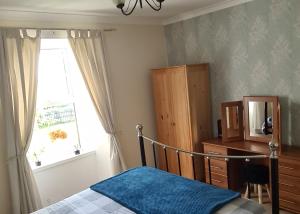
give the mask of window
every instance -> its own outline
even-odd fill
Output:
[[[90,151],[95,150],[97,144],[106,139],[106,135],[98,118],[75,59],[67,39],[42,39],[41,46],[38,73],[38,81],[37,98],[36,115],[34,128],[31,145],[27,155],[33,169],[39,165],[46,165],[70,158],[77,154]]]

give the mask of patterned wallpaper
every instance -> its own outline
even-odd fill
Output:
[[[216,121],[220,116],[220,103],[226,101],[241,100],[244,95],[280,95],[282,114],[282,135],[283,143],[287,144],[300,145],[300,12],[300,0],[256,0],[251,2],[184,21],[165,26],[165,34],[167,42],[168,57],[169,65],[188,64],[210,62],[214,131],[216,135]]]

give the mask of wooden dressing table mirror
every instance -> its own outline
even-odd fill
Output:
[[[272,139],[279,144],[279,177],[280,199],[280,207],[291,212],[300,214],[300,148],[293,146],[287,146],[281,143],[281,129],[280,106],[278,97],[274,96],[244,96],[243,101],[227,102],[221,104],[222,128],[222,138],[218,138],[207,140],[203,142],[204,152],[207,153],[227,155],[247,155],[262,154],[269,155],[269,149],[268,144]],[[242,167],[243,163],[238,161],[228,161],[217,159],[211,161],[211,176],[212,184],[224,188],[232,189],[240,192],[244,183]],[[208,165],[206,160],[205,167],[207,173]],[[269,163],[258,163],[268,165]]]
[[[221,104],[222,130],[222,141],[225,142],[243,141],[243,140],[256,142],[269,143],[272,139],[280,145],[280,109],[279,104],[278,97],[272,96],[265,97],[259,96],[245,96],[242,101],[226,102]]]
[[[278,98],[279,97],[271,96],[269,97],[244,97],[244,116],[245,118],[244,122],[245,132],[245,140],[260,142],[265,143],[269,143],[272,139],[280,145],[280,108]]]
[[[242,140],[244,139],[243,118],[243,102],[241,101],[237,101],[235,102],[226,102],[221,104],[221,112],[222,118],[221,122],[222,128],[222,140],[225,142],[229,142]]]

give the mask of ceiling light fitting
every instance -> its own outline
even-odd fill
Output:
[[[162,6],[162,2],[164,2],[164,0],[127,0],[127,6],[125,6],[126,0],[114,0],[116,7],[120,9],[124,15],[128,16],[128,15],[132,14],[136,7],[139,2],[140,7],[143,8],[143,1],[145,1],[153,10],[157,11],[161,10]],[[127,7],[126,8],[126,9],[123,8]]]

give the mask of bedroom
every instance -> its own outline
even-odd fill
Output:
[[[112,1],[108,0],[102,2],[90,0],[83,3],[79,1],[71,3],[59,1],[44,3],[33,1],[1,1],[0,6],[0,25],[4,28],[28,28],[34,30],[42,29],[42,39],[62,37],[67,40],[68,36],[66,32],[61,35],[61,30],[101,30],[104,36],[105,54],[113,102],[116,131],[126,166],[130,168],[141,165],[135,127],[139,122],[145,126],[144,132],[153,138],[157,135],[155,118],[154,97],[152,90],[151,69],[177,65],[209,63],[211,99],[211,130],[213,136],[217,137],[217,120],[221,118],[220,104],[229,101],[243,100],[243,96],[257,95],[279,96],[281,107],[281,140],[283,144],[297,146],[299,119],[298,93],[300,68],[297,58],[299,52],[300,24],[297,11],[300,7],[300,3],[295,0],[258,0],[248,1],[242,0],[224,1],[220,0],[182,1],[167,0],[162,3],[163,7],[156,13],[145,2],[143,9],[137,6],[133,14],[125,17]],[[119,170],[111,160],[109,142],[107,138],[99,151],[79,155],[66,161],[61,161],[48,167],[43,165],[33,173],[38,185],[43,208],[81,191],[98,182],[115,174]],[[0,201],[1,213],[13,213],[13,207],[17,206],[12,198],[5,140],[0,139]],[[154,165],[149,145],[146,153],[151,165]],[[5,126],[2,122],[0,136],[4,136]]]

